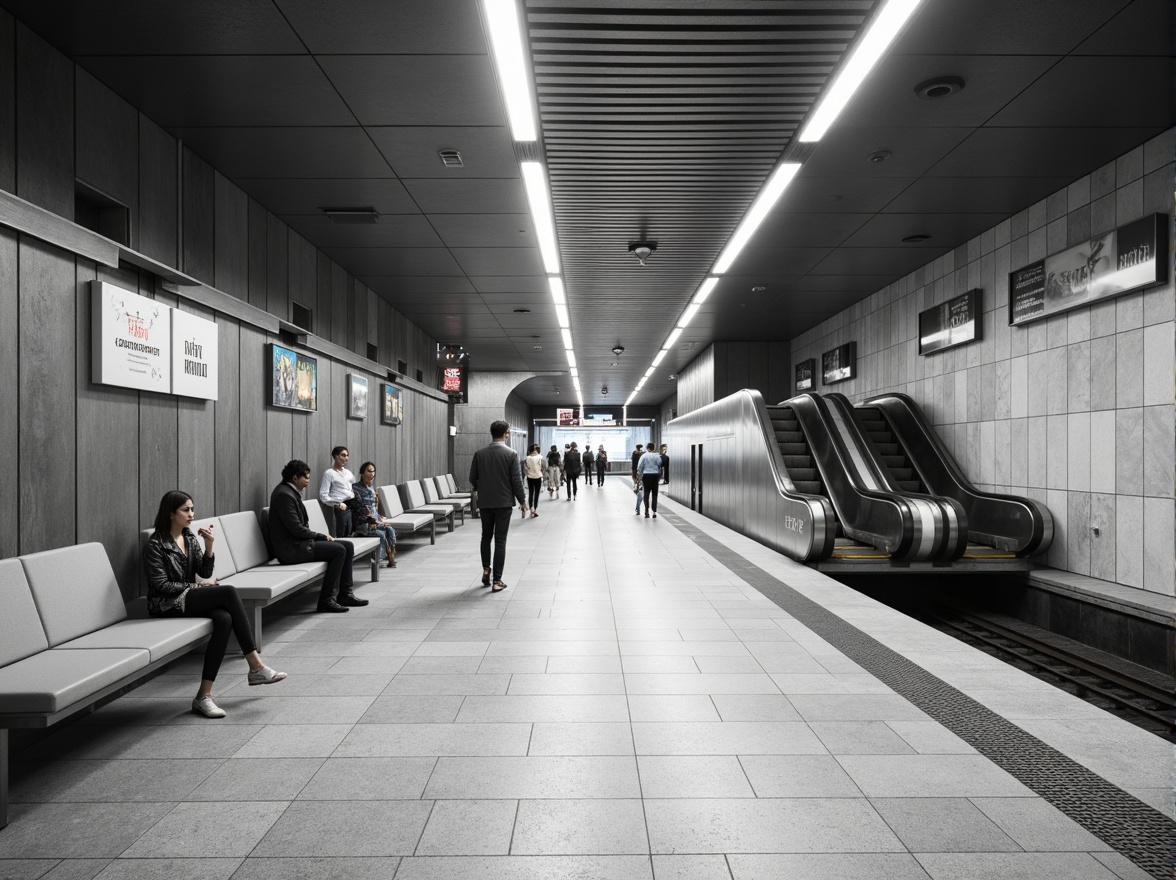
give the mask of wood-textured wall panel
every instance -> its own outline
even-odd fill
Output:
[[[248,300],[250,304],[262,309],[267,309],[268,295],[267,271],[268,267],[268,212],[253,199],[248,199]]]
[[[17,75],[16,82],[17,195],[72,221],[74,215],[74,66],[71,61],[22,24],[16,23]]]
[[[214,408],[215,430],[215,495],[214,508],[217,515],[242,510],[241,449],[241,411],[239,350],[241,333],[239,324],[222,316],[217,320],[218,338],[218,399]]]
[[[264,333],[251,327],[241,326],[238,362],[240,381],[240,455],[241,509],[257,510],[267,505],[271,489],[279,482],[281,472],[271,473],[267,470],[267,433],[266,402],[269,377],[266,361],[266,339]]]
[[[77,398],[77,476],[75,493],[76,539],[79,543],[97,541],[103,544],[127,600],[133,598],[137,591],[139,560],[137,530],[127,526],[138,521],[139,512],[139,393],[133,390],[93,384],[91,380],[91,334],[92,318],[90,282],[100,278],[93,264],[79,258],[77,269],[77,298],[75,359]],[[135,291],[138,282],[106,276],[101,279]],[[117,477],[112,474],[112,467],[117,467]]]
[[[249,284],[249,236],[248,232],[249,200],[245,193],[219,173],[214,173],[215,209],[214,242],[215,288],[243,300],[248,300]]]
[[[146,255],[167,265],[176,266],[178,193],[177,144],[173,137],[145,116],[139,114],[138,149],[139,167],[139,192],[137,233],[138,249]]]
[[[323,462],[328,460],[329,449],[338,442],[333,440],[334,435],[331,422],[331,403],[327,396],[333,386],[333,373],[336,368],[340,370],[345,369],[343,365],[336,365],[326,358],[319,358],[319,411],[310,415],[307,421],[307,446],[306,455],[303,459],[316,468]]]
[[[270,407],[266,412],[266,461],[265,472],[271,479],[272,484],[276,485],[280,478],[280,473],[285,464],[292,459],[292,436],[294,420],[308,418],[308,414]]]
[[[149,527],[154,519],[160,499],[165,492],[174,489],[188,490],[180,484],[178,474],[178,399],[172,396],[150,392],[139,392],[139,405],[140,462],[139,469],[139,518],[135,530]],[[140,295],[151,297],[170,307],[176,307],[177,299],[174,295],[154,289],[154,279],[144,272],[139,291]]]
[[[215,453],[216,447],[214,402],[180,396],[178,406],[178,428],[179,476],[181,483],[189,487],[186,491],[192,494],[201,508],[210,512],[215,509]],[[212,311],[185,300],[180,302],[180,309],[207,320],[212,320],[216,317]]]
[[[72,498],[76,490],[76,436],[75,403],[77,394],[75,369],[60,369],[60,356],[68,357],[75,344],[75,258],[63,251],[22,235],[19,246],[19,350],[39,355],[27,357],[19,377],[19,438],[17,459],[23,474],[35,475],[35,479],[20,479],[19,552],[29,553],[73,544],[76,536],[74,518],[64,513],[61,500]]]
[[[16,100],[15,85],[16,77],[15,20],[5,11],[0,9],[0,189],[15,193],[16,149]]]
[[[318,275],[317,260],[318,252],[306,239],[291,231],[288,238],[288,282],[291,300],[313,311],[316,307]]]
[[[215,186],[214,171],[209,164],[185,148],[183,152],[183,264],[181,268],[185,273],[215,287]]]
[[[330,338],[330,309],[332,277],[334,262],[319,251],[317,259],[316,288],[313,319],[314,328],[311,328],[315,334],[326,338]]]
[[[5,292],[17,290],[18,278],[18,234],[10,230],[0,227],[0,375],[5,378],[0,384],[0,448],[13,451],[19,448],[19,415],[18,394],[21,365],[18,330],[18,297]],[[0,480],[0,559],[18,554],[19,526],[19,479]]]
[[[267,212],[267,290],[266,309],[272,314],[283,320],[289,320],[290,316],[288,280],[288,227],[275,216]]]
[[[130,213],[129,244],[134,248],[137,244],[137,226],[139,174],[138,153],[139,149],[138,114],[137,110],[86,71],[76,68],[76,176],[128,208]]]

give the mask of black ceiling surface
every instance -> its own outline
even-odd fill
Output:
[[[155,120],[438,340],[465,343],[478,370],[566,370],[566,362],[477,0],[171,0],[167,1],[0,0],[13,14]],[[923,0],[921,8],[840,119],[820,142],[778,205],[636,400],[655,403],[674,393],[673,374],[713,339],[788,339],[1173,125],[1173,4],[1166,0]],[[529,47],[585,403],[621,403],[647,367],[825,84],[877,5],[874,0],[522,0]],[[572,389],[567,377],[530,381],[522,392],[535,404],[568,404]],[[938,102],[916,98],[914,85],[946,74],[966,80],[964,91]],[[373,206],[382,215],[375,225],[338,225],[324,218],[322,207]],[[627,250],[641,237],[659,244],[645,268]],[[465,167],[448,170],[437,155],[440,149],[460,150]],[[920,245],[900,241],[915,232],[932,236]],[[879,165],[865,159],[878,149],[892,154]]]

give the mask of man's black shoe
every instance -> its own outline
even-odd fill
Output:
[[[348,612],[349,608],[345,607],[339,603],[333,600],[318,603],[317,610],[320,612],[343,613]]]
[[[369,604],[369,600],[359,598],[352,594],[342,595],[337,599],[337,604],[349,607],[362,607]]]

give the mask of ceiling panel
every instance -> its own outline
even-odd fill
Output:
[[[423,212],[428,214],[443,213],[521,213],[530,212],[522,180],[518,178],[511,180],[483,179],[475,180],[453,179],[405,179],[402,183]]]
[[[467,275],[499,275],[510,276],[530,274],[542,274],[544,270],[538,247],[484,247],[480,248],[468,247],[458,248],[451,248],[453,256]]]
[[[334,207],[373,207],[380,215],[399,214],[418,214],[419,209],[401,182],[392,178],[273,179],[238,178],[234,181],[247,193],[274,213],[281,215],[320,215],[323,208]]]
[[[915,128],[873,127],[846,124],[837,127],[824,138],[811,158],[805,162],[805,176],[834,177],[840,169],[851,169],[863,178],[914,178],[923,174],[969,136],[972,130],[968,128],[944,127]],[[890,157],[881,162],[872,163],[867,157],[878,151],[890,152]]]
[[[911,184],[916,178],[863,177],[863,164],[855,161],[852,168],[845,168],[843,174],[827,177],[810,176],[802,169],[789,185],[773,214],[784,213],[820,214],[825,213],[877,213]]]
[[[1173,49],[1173,35],[1176,30],[1176,5],[1169,0],[1133,0],[1128,6],[1074,50],[1078,55],[1113,55],[1126,56],[1141,55],[1170,56]]]
[[[884,274],[894,278],[898,278],[937,258],[950,249],[946,247],[932,248],[928,247],[903,249],[895,248],[853,248],[843,247],[834,251],[814,268],[812,275],[851,275],[856,274],[873,275]]]
[[[1072,180],[1095,169],[1158,133],[1157,129],[1145,128],[986,128],[978,130],[927,173],[931,177],[1061,177]]]
[[[497,247],[521,247],[538,248],[538,243],[529,213],[514,214],[446,214],[432,215],[429,219],[446,246],[453,248],[482,246]]]
[[[326,253],[354,274],[361,275],[388,275],[411,276],[425,275],[444,276],[460,276],[465,274],[448,250],[443,248],[372,248],[336,247],[325,249]]]
[[[345,3],[325,3],[320,0],[273,0],[313,53],[418,54],[485,53],[486,47],[476,0],[429,0],[425,3],[390,2],[386,0],[349,0]]]
[[[442,242],[423,215],[392,215],[380,217],[377,223],[367,224],[336,223],[325,216],[285,215],[281,218],[296,231],[320,248],[353,246],[360,247],[388,247],[392,246],[441,247]]]
[[[843,245],[847,248],[943,249],[946,243],[953,247],[957,242],[967,240],[1000,223],[1008,214],[992,214],[971,213],[917,214],[883,213],[876,216],[850,237]],[[928,241],[913,243],[903,243],[903,237],[924,234],[932,236]]]
[[[501,126],[506,122],[497,90],[495,71],[488,55],[321,55],[317,57],[331,81],[364,125],[384,126],[391,125],[425,126],[440,125],[474,126],[478,125]]]
[[[968,212],[996,214],[1006,217],[1066,186],[1071,182],[1071,178],[1057,177],[1032,178],[1018,177],[978,177],[964,178],[936,177],[919,179],[886,206],[885,212],[906,214]]]
[[[232,178],[328,178],[333,176],[363,178],[396,176],[363,130],[358,127],[248,128],[195,128],[179,127],[170,130],[190,148],[224,174]]]
[[[381,126],[368,128],[373,140],[400,178],[443,178],[450,180],[465,178],[519,178],[519,168],[509,130],[504,126]],[[438,153],[443,149],[455,149],[460,152],[464,165],[459,168],[445,167]]]
[[[803,275],[807,273],[831,252],[831,248],[819,247],[802,248],[804,247],[758,246],[746,247],[731,267],[742,275],[754,275],[758,272],[767,273],[787,272],[792,275]],[[768,244],[757,237],[756,244]]]
[[[470,275],[470,280],[474,287],[482,294],[526,294],[530,293],[541,294],[546,297],[550,297],[550,288],[546,275],[540,272],[529,276],[511,276],[507,275],[489,276]]]
[[[359,276],[359,280],[366,285],[387,295],[394,296],[409,294],[423,294],[446,293],[471,294],[475,293],[474,288],[464,276],[391,276],[365,273]]]
[[[794,247],[834,247],[840,244],[857,229],[866,223],[874,215],[869,213],[825,213],[815,214],[779,211],[773,213],[757,231],[756,241],[761,244],[774,243]]]

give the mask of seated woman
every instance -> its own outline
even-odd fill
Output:
[[[180,491],[170,491],[163,496],[154,523],[154,531],[145,547],[143,560],[148,588],[148,611],[153,616],[208,617],[213,621],[213,632],[205,651],[202,680],[191,710],[208,718],[223,718],[227,714],[212,701],[212,687],[225,654],[230,630],[234,632],[249,666],[248,685],[274,684],[288,676],[263,664],[255,648],[253,634],[242,603],[234,587],[207,580],[214,573],[214,536],[211,526],[198,530],[204,544],[203,551],[189,527],[195,518],[192,497]]]
[[[380,538],[381,548],[387,560],[387,568],[396,567],[395,553],[396,535],[390,521],[381,514],[379,507],[379,499],[374,487],[376,468],[373,462],[363,462],[360,472],[360,481],[353,486],[355,501],[362,505],[367,518],[371,520],[367,525],[373,535]]]

